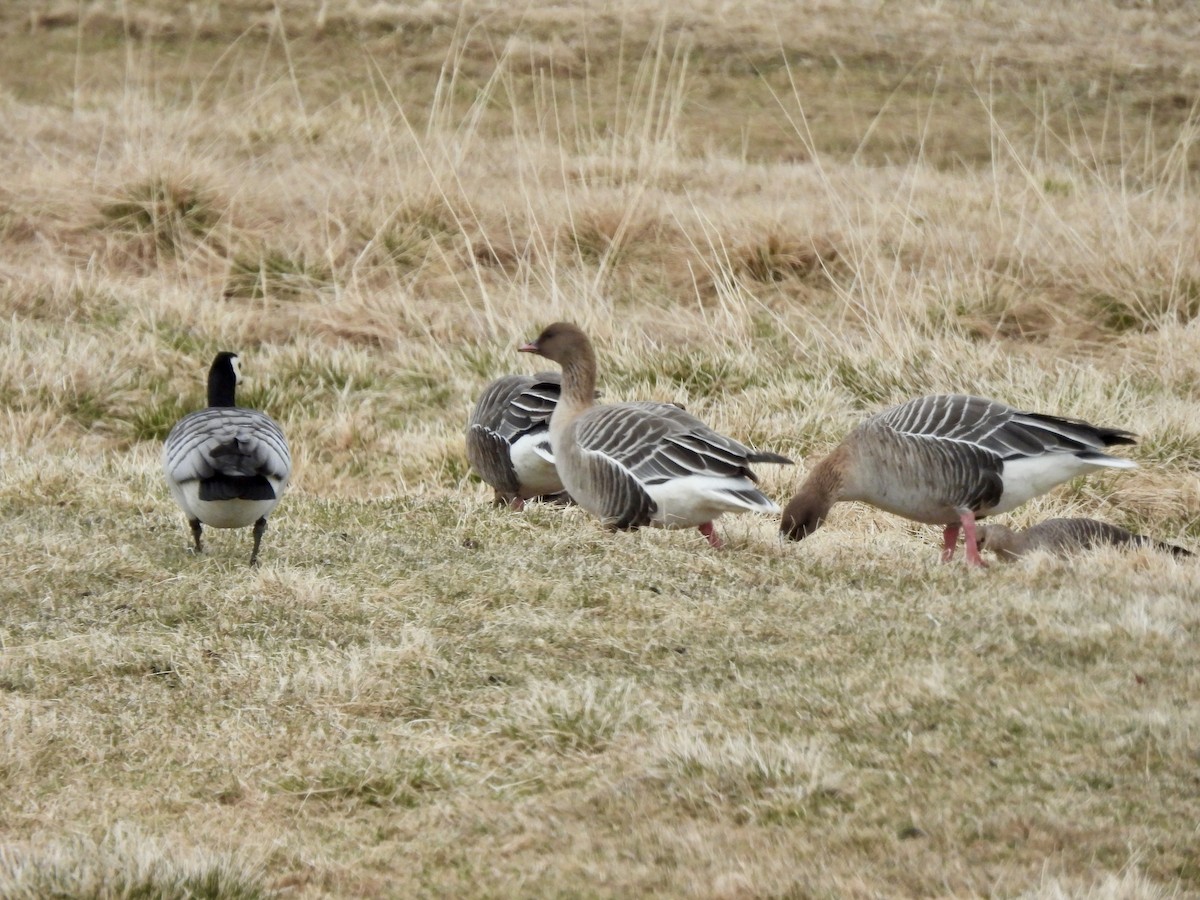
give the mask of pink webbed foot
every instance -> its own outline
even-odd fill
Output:
[[[966,561],[969,566],[985,568],[989,565],[982,557],[978,548],[976,529],[976,522],[974,512],[969,509],[960,513],[965,542]]]
[[[955,524],[945,526],[943,538],[943,549],[941,555],[941,562],[946,563],[950,562],[955,552],[960,528],[959,524]]]
[[[720,536],[716,533],[714,525],[711,521],[698,526],[698,529],[707,539],[711,546],[716,549],[723,549],[724,543]]]

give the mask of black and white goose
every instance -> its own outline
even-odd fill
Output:
[[[1110,446],[1135,444],[1135,435],[1122,430],[1096,426],[1080,420],[1020,411],[996,400],[963,395],[930,395],[888,409],[866,420],[814,468],[783,512],[781,530],[789,539],[800,540],[819,528],[835,502],[856,499],[911,520],[944,526],[943,561],[952,559],[960,529],[964,532],[968,565],[983,565],[976,538],[975,518],[1006,512],[1072,478],[1102,468],[1136,468],[1136,462],[1102,452]]]
[[[513,375],[501,377],[487,386],[473,409],[466,434],[466,447],[469,464],[493,490],[495,506],[505,505],[520,510],[526,500],[562,494],[563,486],[556,469],[549,434],[549,421],[560,395],[561,381],[558,373],[539,373],[533,376]]]
[[[235,390],[241,378],[238,355],[230,352],[217,353],[209,372],[207,390],[208,408],[185,415],[172,429],[165,442],[163,464],[170,492],[187,517],[197,553],[201,552],[202,524],[218,528],[237,528],[253,525],[254,544],[249,564],[256,565],[267,518],[281,498],[291,474],[291,456],[280,426],[264,412],[235,406]]]
[[[551,442],[560,478],[574,501],[611,528],[626,529],[649,526],[672,528],[697,527],[714,548],[723,545],[712,522],[724,512],[778,512],[778,506],[757,489],[755,476],[749,467],[751,462],[791,463],[790,459],[774,453],[755,451],[715,431],[676,405],[650,402],[597,405],[595,399],[597,368],[595,353],[585,333],[573,324],[561,322],[548,326],[536,340],[520,348],[558,362],[562,367],[562,394],[550,421]]]

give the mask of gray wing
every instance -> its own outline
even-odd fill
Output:
[[[1019,411],[1001,402],[967,395],[928,395],[884,411],[869,421],[909,437],[972,446],[1000,460],[1037,456],[1050,453],[1071,453],[1082,457],[1106,455],[1101,451],[1114,444],[1134,444],[1135,436],[1126,431],[1095,426],[1081,420]]]
[[[559,373],[540,373],[534,376],[518,375],[506,376],[495,381],[487,387],[474,408],[469,423],[471,427],[479,426],[489,430],[510,442],[522,435],[546,427],[559,399],[561,388]]]
[[[985,509],[997,505],[1003,493],[1004,450],[996,444],[994,437],[1010,420],[1014,410],[996,402],[959,395],[933,395],[915,399],[874,416],[860,427],[876,438],[895,476],[919,485],[939,502],[957,509]]]
[[[748,463],[752,461],[791,462],[784,456],[757,452],[715,431],[676,405],[651,402],[632,403],[595,407],[577,421],[575,437],[592,491],[602,507],[601,518],[621,528],[647,524],[657,508],[644,487],[690,476],[757,480]]]
[[[738,482],[757,481],[749,466],[749,462],[792,462],[785,456],[756,451],[711,429],[700,420],[674,404],[644,401],[592,408],[576,422],[575,438],[580,446],[580,463],[598,514],[607,523],[620,529],[647,525],[658,508],[645,487],[689,476],[706,476]],[[730,490],[758,498],[757,491],[740,489],[733,483]]]
[[[654,484],[691,475],[757,479],[749,467],[751,461],[790,463],[789,459],[776,454],[757,452],[735,440],[713,430],[678,406],[647,401],[596,407],[581,421],[577,431],[577,441],[586,452],[604,456],[626,469],[643,484]]]
[[[167,437],[164,449],[164,467],[168,478],[177,483],[218,478],[242,479],[261,477],[273,482],[287,482],[291,471],[291,456],[286,440],[281,429],[275,421],[260,411],[238,407],[211,407],[187,415],[176,424]]]
[[[516,495],[522,487],[511,463],[510,451],[512,442],[527,434],[548,433],[548,424],[561,392],[560,374],[556,373],[539,373],[535,376],[511,375],[495,380],[485,390],[475,405],[469,421],[466,438],[468,461],[484,481],[499,491]],[[549,456],[549,441],[547,436],[546,447]]]

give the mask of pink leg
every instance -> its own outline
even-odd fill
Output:
[[[724,543],[720,536],[716,532],[713,524],[711,521],[698,526],[699,531],[707,538],[711,546],[716,549],[723,549]]]
[[[947,525],[944,530],[944,547],[941,556],[941,562],[948,563],[953,557],[955,551],[960,528],[958,524]]]
[[[985,567],[988,566],[979,553],[977,542],[975,516],[972,510],[960,513],[965,540],[966,560],[969,566]]]
[[[519,497],[515,497],[510,500],[509,505],[512,510],[517,511],[523,511],[525,504],[525,500]]]

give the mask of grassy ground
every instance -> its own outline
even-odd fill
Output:
[[[761,467],[766,491],[781,500],[863,414],[923,392],[960,390],[1137,431],[1139,470],[1070,484],[1006,517],[1021,526],[1052,515],[1092,515],[1195,548],[1200,534],[1200,234],[1197,25],[1190,3],[753,4],[595,5],[226,3],[9,3],[0,8],[0,557],[0,897],[525,896],[887,896],[1166,897],[1199,895],[1200,569],[1148,552],[1031,559],[981,572],[937,564],[937,533],[851,504],[804,544],[781,546],[769,518],[724,519],[729,550],[714,554],[696,532],[608,535],[577,510],[497,511],[467,468],[462,432],[472,401],[488,378],[534,365],[514,349],[555,318],[578,320],[597,338],[606,397],[675,400],[738,438],[796,457],[796,468]],[[160,442],[179,415],[201,404],[205,370],[216,349],[240,350],[250,382],[241,396],[285,425],[297,474],[266,535],[261,569],[247,569],[250,534],[211,531],[199,558],[159,473]]]

